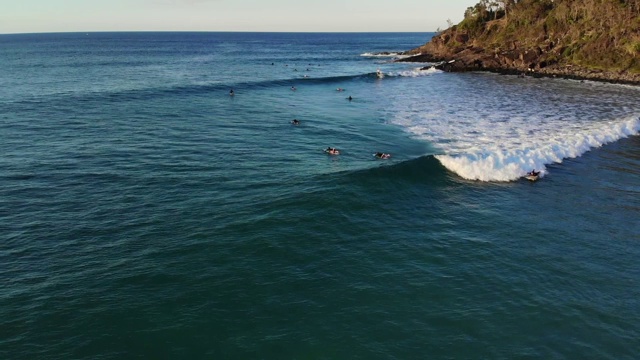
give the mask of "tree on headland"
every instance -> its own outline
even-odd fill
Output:
[[[549,66],[577,66],[595,71],[614,71],[640,74],[640,0],[479,0],[477,4],[466,9],[462,21],[439,34],[428,44],[415,51],[425,54],[438,54],[437,58],[457,58],[456,66],[463,66],[461,52],[467,53],[467,58],[479,67],[516,67],[524,70],[534,67],[538,69]]]

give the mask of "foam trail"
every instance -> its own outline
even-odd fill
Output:
[[[366,53],[360,54],[360,56],[365,57],[407,57],[410,55],[405,55],[401,52],[382,52],[380,53]]]
[[[421,70],[420,68],[412,68],[414,69],[396,71],[392,71],[384,72],[383,70],[383,75],[386,77],[410,77],[414,78],[419,77],[430,76],[438,73],[442,73],[443,71],[434,68],[430,68],[425,70]],[[371,73],[371,75],[376,75],[376,73]]]
[[[635,118],[609,122],[605,125],[579,131],[573,135],[561,135],[548,139],[534,147],[525,147],[517,149],[505,150],[496,147],[487,149],[482,152],[457,155],[437,155],[436,158],[447,168],[465,179],[485,181],[508,181],[515,180],[523,176],[529,171],[533,169],[541,171],[541,177],[546,173],[545,166],[554,163],[561,163],[564,159],[577,157],[594,148],[598,148],[605,144],[613,142],[625,137],[636,135],[640,132],[640,118]]]
[[[424,70],[419,69],[421,68],[413,68],[415,69],[394,72],[390,72],[389,75],[393,76],[412,77],[429,76],[434,74],[443,72],[443,71],[435,69],[436,68],[431,68]]]

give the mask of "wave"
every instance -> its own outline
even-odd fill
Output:
[[[326,84],[346,82],[357,80],[367,81],[378,78],[376,72],[320,77],[301,77],[239,82],[225,84],[212,84],[200,83],[182,84],[124,89],[111,89],[73,92],[65,91],[15,100],[6,100],[4,104],[16,103],[21,104],[42,104],[50,101],[54,102],[70,98],[75,101],[86,102],[107,100],[112,102],[149,99],[177,95],[196,95],[214,92],[222,92],[226,93],[231,89],[244,91],[258,89],[297,86],[305,84]],[[383,75],[390,77],[415,77],[432,75],[440,70],[422,70],[416,68],[411,70],[387,72]]]
[[[426,155],[417,158],[395,163],[391,163],[348,173],[348,181],[356,180],[359,184],[384,188],[390,186],[397,186],[399,182],[416,183],[424,184],[425,182],[430,183],[442,183],[448,181],[447,170],[433,155]]]
[[[565,159],[578,157],[590,150],[629,136],[637,135],[640,131],[640,118],[634,118],[608,122],[607,124],[579,131],[572,135],[563,135],[548,139],[537,146],[504,150],[496,149],[457,155],[443,154],[434,156],[446,168],[464,178],[469,180],[492,181],[511,181],[519,179],[532,169],[540,170],[542,178],[546,173],[546,166],[555,163],[560,163]]]
[[[637,104],[637,92],[616,86],[586,84],[552,79],[525,81],[512,77],[478,74],[462,74],[453,76],[439,76],[424,82],[417,82],[420,86],[403,86],[402,91],[389,92],[383,103],[383,115],[389,123],[401,127],[414,138],[428,143],[437,150],[435,158],[450,171],[467,180],[506,182],[517,180],[533,169],[542,172],[542,176],[548,175],[548,166],[570,158],[578,157],[590,150],[640,132],[640,109]]]
[[[455,155],[445,154],[433,154],[397,163],[360,170],[350,174],[350,180],[353,176],[364,185],[383,187],[390,183],[396,184],[400,181],[411,183],[444,183],[450,180],[447,176],[447,172],[451,172],[463,179],[488,182],[505,182],[519,180],[533,169],[541,172],[539,176],[544,177],[547,173],[546,166],[555,163],[560,163],[565,159],[578,157],[586,152],[629,136],[639,135],[640,129],[640,117],[616,122],[611,122],[604,126],[577,133],[574,136],[552,140],[538,147],[525,148],[501,151],[490,151]]]
[[[356,80],[369,80],[376,77],[376,72],[360,74],[322,77],[315,78],[311,77],[305,78],[301,77],[281,79],[237,82],[225,84],[205,84],[201,83],[181,84],[123,89],[113,89],[71,92],[67,91],[54,92],[49,94],[21,98],[14,100],[5,100],[1,103],[7,106],[11,104],[26,105],[31,105],[47,103],[56,103],[60,101],[71,100],[80,102],[103,101],[107,100],[112,102],[136,100],[143,100],[178,95],[198,95],[219,92],[227,94],[230,89],[245,91],[259,89],[296,86],[304,84],[324,84],[337,83]]]

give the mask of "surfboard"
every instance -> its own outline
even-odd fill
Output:
[[[532,181],[534,181],[538,180],[539,176],[540,175],[529,175],[525,176],[525,179]]]

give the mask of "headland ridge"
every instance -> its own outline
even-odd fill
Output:
[[[428,43],[405,53],[412,56],[396,61],[436,63],[438,68],[451,72],[474,71],[488,71],[506,74],[555,77],[640,85],[640,0],[511,0],[503,1],[481,0],[477,5],[466,9],[464,20],[435,35]]]

